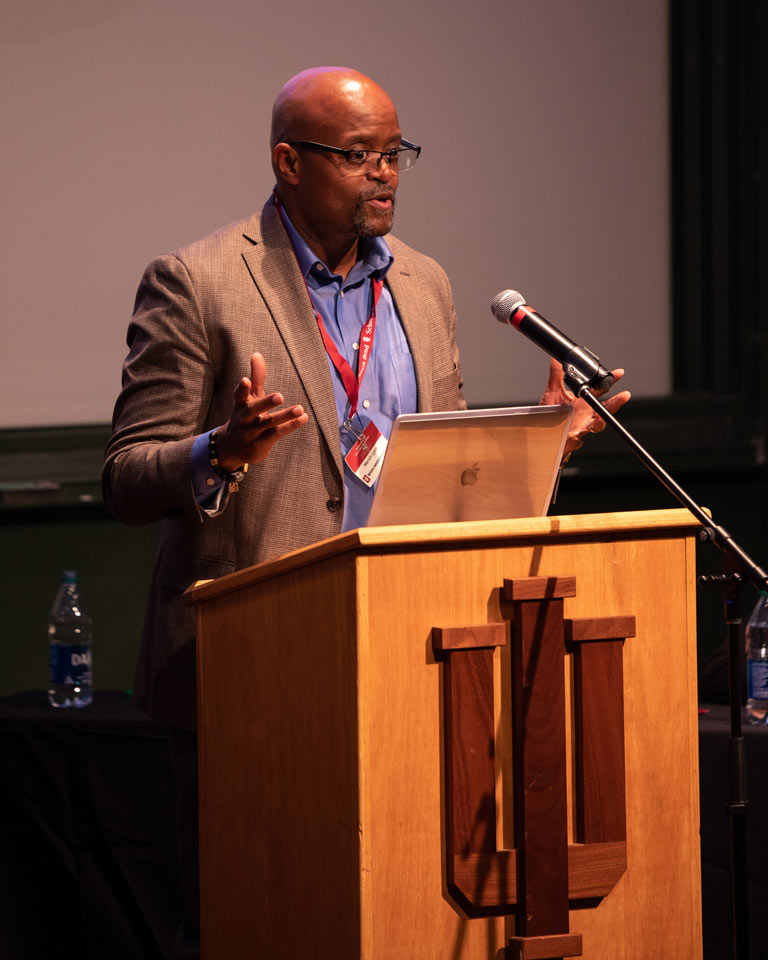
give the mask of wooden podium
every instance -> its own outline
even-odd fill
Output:
[[[204,960],[254,957],[272,960],[522,960],[577,955],[593,960],[697,960],[702,956],[701,931],[696,690],[695,520],[683,509],[504,521],[360,529],[271,562],[191,587],[187,598],[197,606],[202,952]]]

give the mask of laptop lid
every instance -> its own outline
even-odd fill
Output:
[[[486,409],[400,415],[394,422],[375,492],[367,526],[533,517],[546,515],[553,492],[573,412],[570,405]]]

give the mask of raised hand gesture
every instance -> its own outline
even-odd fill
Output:
[[[297,429],[308,421],[308,416],[302,406],[298,405],[278,410],[274,409],[285,402],[281,393],[265,393],[266,365],[261,353],[252,353],[250,360],[250,377],[243,377],[234,392],[233,410],[228,422],[216,431],[217,447],[221,466],[230,472],[245,463],[253,464],[265,459],[277,442]]]
[[[571,404],[574,408],[574,413],[565,447],[566,456],[582,446],[585,436],[591,433],[599,433],[605,429],[606,423],[584,400],[576,397],[565,385],[562,365],[551,358],[549,378],[540,402],[542,404]],[[605,400],[604,405],[610,413],[615,414],[631,397],[630,392],[625,390]],[[624,370],[620,368],[612,371],[615,381],[619,381],[624,374]]]

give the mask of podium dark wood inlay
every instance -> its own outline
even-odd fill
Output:
[[[510,960],[549,960],[581,954],[581,935],[569,932],[569,901],[599,900],[610,892],[626,870],[626,813],[625,808],[622,644],[635,633],[634,616],[564,619],[564,599],[576,595],[575,577],[535,577],[504,581],[501,593],[502,613],[510,623],[514,824],[515,848],[497,850],[493,651],[506,643],[506,623],[432,628],[433,649],[443,664],[446,838],[446,881],[453,896],[471,916],[489,912],[516,914],[516,934],[506,950]],[[574,653],[576,843],[568,844],[567,825],[565,653]]]

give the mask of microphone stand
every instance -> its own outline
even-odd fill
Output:
[[[749,960],[749,929],[746,832],[746,813],[747,805],[746,772],[741,712],[741,676],[743,672],[741,633],[740,593],[747,576],[759,590],[768,590],[768,574],[756,564],[723,527],[717,524],[656,461],[631,434],[604,406],[590,388],[590,380],[569,364],[563,364],[566,384],[618,433],[641,461],[678,501],[690,511],[703,526],[698,539],[715,544],[726,556],[726,566],[737,571],[715,576],[700,576],[698,582],[700,586],[718,585],[725,590],[725,619],[728,631],[729,649],[729,698],[730,720],[729,757],[729,801],[727,807],[730,818],[734,960]]]

